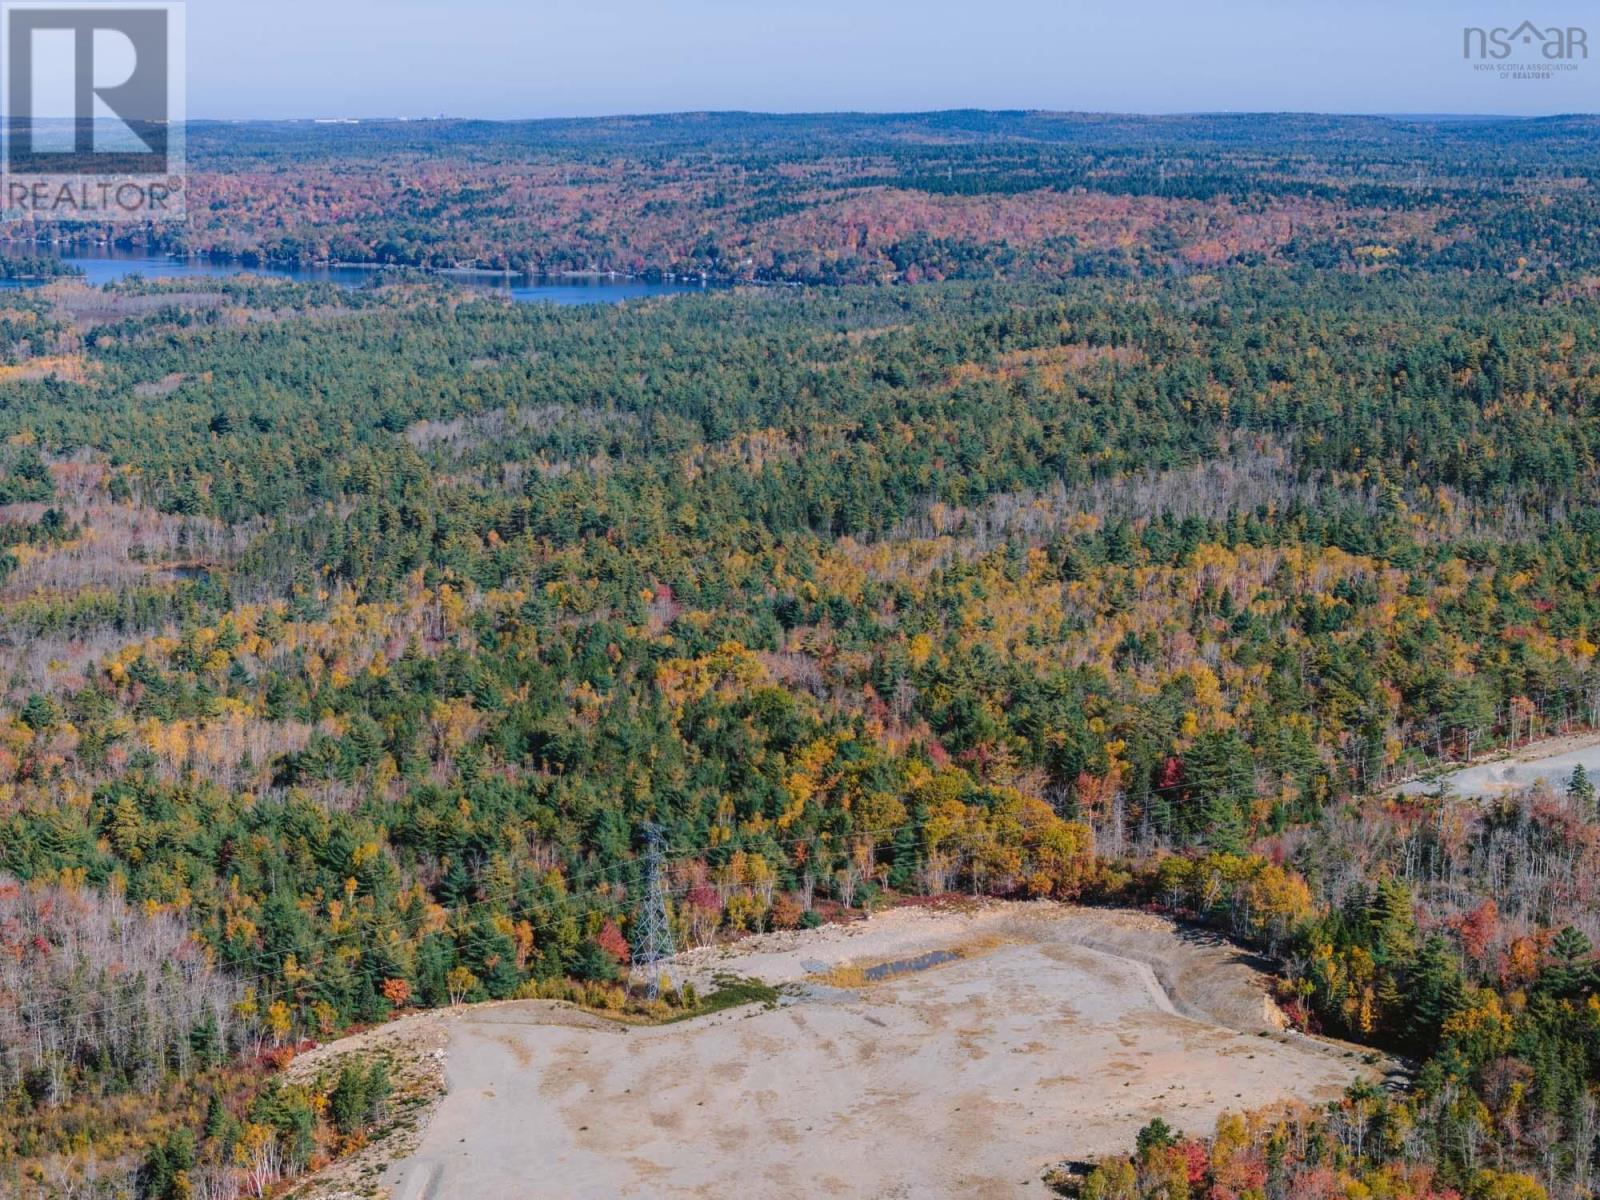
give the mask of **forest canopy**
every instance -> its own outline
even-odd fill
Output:
[[[1284,1009],[1305,1028],[1366,1042],[1417,1062],[1416,1089],[1279,1122],[1252,1116],[1204,1145],[1158,1130],[1083,1186],[1104,1196],[1182,1196],[1587,1195],[1594,1166],[1597,1041],[1594,787],[1581,778],[1488,807],[1387,789],[1440,763],[1600,722],[1600,289],[1595,272],[1595,144],[1589,119],[1435,124],[1359,118],[1113,118],[955,113],[918,117],[695,117],[498,127],[464,122],[196,127],[200,221],[161,246],[265,259],[703,272],[740,285],[623,306],[519,306],[415,272],[351,290],[247,278],[7,290],[0,326],[0,1190],[158,1197],[271,1188],[366,1136],[391,1085],[362,1066],[303,1088],[279,1074],[300,1045],[420,1007],[540,995],[616,1009],[637,948],[646,827],[661,829],[675,945],[830,920],[903,897],[965,893],[1145,904],[1220,928],[1281,960]]]

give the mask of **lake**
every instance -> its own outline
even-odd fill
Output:
[[[96,287],[136,274],[146,278],[223,277],[246,274],[355,287],[366,284],[379,270],[356,266],[251,266],[205,259],[179,259],[109,246],[86,246],[68,250],[39,246],[38,253],[54,253],[83,271],[83,282]],[[518,303],[549,303],[559,305],[610,303],[632,299],[705,291],[705,284],[685,282],[651,282],[633,278],[594,276],[514,277],[492,274],[453,273],[437,277],[453,283],[496,292]],[[4,281],[3,287],[38,286],[34,281]]]

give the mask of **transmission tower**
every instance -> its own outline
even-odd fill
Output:
[[[663,830],[652,821],[643,827],[646,840],[640,939],[633,960],[635,972],[644,971],[648,996],[652,1001],[659,997],[662,969],[660,965],[675,953],[670,929],[667,906],[668,885],[663,860]]]

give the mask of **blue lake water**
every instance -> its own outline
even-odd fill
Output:
[[[83,282],[96,287],[137,274],[145,278],[224,277],[246,274],[357,287],[371,280],[378,271],[372,268],[337,266],[282,267],[278,266],[246,267],[240,264],[199,259],[179,259],[105,246],[91,246],[62,251],[40,246],[39,253],[54,252],[83,272]],[[451,273],[437,278],[466,286],[496,292],[517,302],[542,302],[560,305],[592,304],[704,291],[705,285],[687,282],[649,282],[641,279],[599,276],[518,277],[487,274]],[[4,281],[0,286],[17,287],[36,286],[32,281]]]

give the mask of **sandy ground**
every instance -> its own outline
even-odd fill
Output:
[[[389,1164],[412,1153],[420,1141],[429,1116],[446,1091],[445,1064],[450,1028],[463,1010],[434,1010],[414,1014],[297,1055],[285,1073],[286,1082],[311,1084],[321,1076],[332,1076],[350,1054],[364,1066],[380,1056],[387,1062],[392,1090],[383,1116],[369,1132],[368,1145],[338,1159],[320,1172],[294,1181],[285,1194],[295,1200],[367,1200],[386,1191],[381,1179]]]
[[[629,1028],[538,1001],[469,1009],[449,1024],[448,1090],[415,1151],[386,1175],[397,1200],[508,1200],[527,1197],[998,1197],[1046,1195],[1039,1173],[1051,1163],[1128,1149],[1138,1128],[1157,1115],[1193,1133],[1209,1133],[1220,1113],[1291,1099],[1330,1099],[1359,1074],[1375,1075],[1351,1049],[1279,1031],[1258,974],[1235,948],[1149,916],[1033,904],[983,906],[972,912],[896,910],[855,925],[754,938],[733,947],[681,956],[677,973],[707,983],[716,970],[756,976],[784,989],[776,1008],[747,1007],[677,1025]],[[962,951],[958,960],[857,989],[817,982],[829,968],[895,962],[943,947]]]
[[[1564,789],[1575,766],[1581,764],[1592,778],[1600,778],[1600,735],[1589,733],[1567,737],[1540,740],[1510,754],[1440,775],[1408,782],[1394,789],[1398,794],[1415,795],[1430,794],[1447,785],[1455,795],[1464,797],[1489,798],[1532,787],[1542,779],[1555,790]]]

